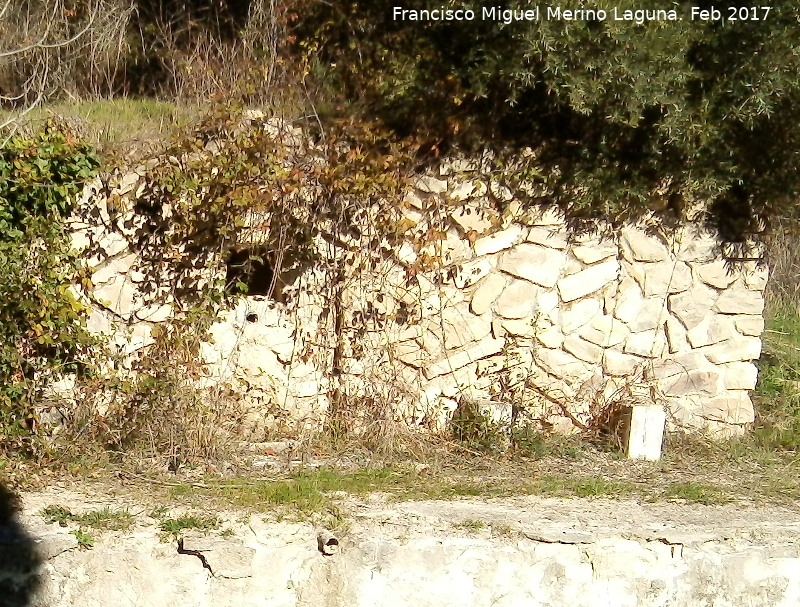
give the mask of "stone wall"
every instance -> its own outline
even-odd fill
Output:
[[[241,393],[252,406],[253,420],[269,424],[316,425],[325,417],[333,395],[346,395],[355,415],[368,417],[386,412],[429,427],[442,427],[465,395],[491,404],[494,416],[507,419],[514,409],[555,427],[590,426],[609,409],[638,402],[656,402],[666,406],[670,426],[735,431],[754,419],[749,392],[755,385],[764,324],[762,316],[767,270],[753,261],[726,263],[714,238],[692,224],[668,231],[640,223],[615,230],[601,224],[595,234],[571,235],[560,214],[548,206],[527,210],[465,161],[446,164],[440,174],[421,177],[405,197],[405,238],[401,245],[371,247],[351,236],[319,241],[318,251],[328,261],[290,278],[291,306],[262,297],[242,297],[233,309],[222,311],[200,353],[207,370],[203,385],[225,383]],[[87,187],[82,207],[92,209],[95,221],[74,222],[76,248],[99,242],[99,254],[88,260],[94,271],[90,329],[108,336],[124,356],[136,358],[153,342],[153,329],[174,315],[169,297],[154,303],[153,288],[145,288],[131,237],[138,221],[132,209],[145,168]],[[335,279],[331,272],[343,258],[342,247],[360,252]],[[111,200],[118,212],[108,214]]]

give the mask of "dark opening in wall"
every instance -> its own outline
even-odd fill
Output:
[[[226,262],[226,290],[233,294],[259,295],[271,297],[275,295],[276,282],[274,269],[269,262],[268,253],[265,247],[242,247],[229,250],[228,258]]]

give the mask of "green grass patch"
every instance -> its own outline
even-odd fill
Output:
[[[126,510],[117,511],[106,507],[102,509],[89,511],[78,515],[72,513],[69,509],[59,505],[49,505],[41,513],[47,522],[57,523],[61,526],[67,526],[70,521],[76,523],[83,527],[87,527],[97,530],[128,530],[136,518]]]
[[[190,107],[151,99],[121,99],[49,104],[36,108],[20,119],[23,126],[35,128],[48,120],[64,121],[77,127],[89,142],[101,147],[119,148],[127,152],[126,145],[132,142],[151,143],[168,140],[177,129],[191,122],[197,115],[198,111]],[[0,110],[0,123],[14,116],[9,112]]]
[[[714,486],[702,483],[689,482],[685,483],[676,483],[669,486],[664,494],[662,498],[668,500],[684,500],[688,502],[706,505],[716,505],[729,503],[733,500],[731,496],[724,491]]]
[[[214,517],[208,517],[192,514],[188,514],[179,517],[163,520],[160,525],[161,531],[173,536],[178,537],[187,529],[195,529],[204,531],[208,531],[216,529],[220,526],[220,521]]]

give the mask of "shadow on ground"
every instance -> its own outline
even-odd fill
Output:
[[[18,514],[21,509],[21,502],[18,495],[0,483],[0,604],[4,607],[30,607],[40,582],[40,569],[42,561],[34,539],[27,533],[18,520]]]

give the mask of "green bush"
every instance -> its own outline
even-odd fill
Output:
[[[33,137],[10,137],[0,149],[0,440],[5,448],[23,445],[37,427],[33,405],[47,379],[60,372],[78,370],[82,356],[92,341],[84,326],[84,308],[69,287],[85,278],[65,228],[65,220],[70,214],[74,200],[86,180],[93,176],[100,162],[91,148],[80,142],[70,133],[51,124]]]

